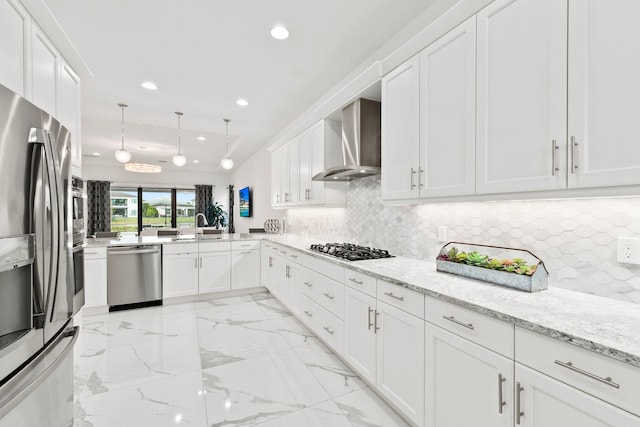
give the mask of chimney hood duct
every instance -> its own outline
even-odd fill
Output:
[[[381,102],[360,98],[343,108],[342,113],[342,139],[343,165],[327,169],[313,176],[312,181],[326,181],[333,182],[348,181],[369,176],[380,175],[381,157]]]

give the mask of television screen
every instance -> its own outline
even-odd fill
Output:
[[[251,194],[249,186],[239,190],[239,207],[240,217],[251,217]]]

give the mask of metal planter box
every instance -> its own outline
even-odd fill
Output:
[[[503,286],[528,292],[535,292],[547,289],[548,285],[548,272],[542,261],[532,253],[527,250],[484,245],[456,242],[450,242],[442,248],[436,261],[437,271],[445,272],[465,277],[479,280]],[[452,246],[459,247],[467,247],[481,250],[485,253],[498,250],[502,253],[525,256],[528,258],[534,257],[533,263],[538,266],[532,275],[518,274],[517,273],[491,269],[467,264],[440,259],[443,254],[447,254],[449,250]],[[505,258],[504,254],[501,258]]]

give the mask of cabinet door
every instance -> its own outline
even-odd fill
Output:
[[[283,200],[282,195],[282,179],[283,157],[284,152],[282,148],[271,153],[271,203],[274,208],[280,206]]]
[[[260,261],[261,269],[261,284],[268,289],[271,290],[270,277],[270,262],[271,252],[267,247],[266,249],[265,245],[263,241],[261,251],[261,263]]]
[[[313,131],[314,127],[301,134],[299,138],[299,175],[298,198],[298,204],[304,205],[309,204],[309,198],[312,182],[311,180],[312,176],[312,157]]]
[[[488,426],[495,427],[507,427],[513,425],[513,361],[427,322],[425,327],[426,397],[426,427]]]
[[[336,124],[327,120],[315,126],[310,130],[311,158],[311,177],[323,171],[328,165],[335,166],[342,164],[341,156],[336,156],[336,140],[334,132]],[[322,181],[311,181],[308,194],[309,204],[314,205],[322,205],[326,203],[325,192],[326,185],[344,185],[337,183],[326,183]],[[327,135],[328,131],[332,135]],[[332,189],[334,192],[339,190]]]
[[[420,156],[419,189],[420,197],[466,195],[475,193],[475,86],[476,36],[474,16],[444,36],[424,50],[420,55],[421,90],[420,125]]]
[[[516,425],[524,427],[564,427],[569,426],[592,427],[640,427],[640,419],[618,408],[540,373],[516,363],[515,367],[516,389],[516,400],[521,405],[516,404],[516,411],[520,410],[520,417],[516,416]]]
[[[640,14],[640,2],[633,0],[582,0],[569,2],[569,128],[570,142],[575,144],[570,150],[569,167],[569,187],[592,187],[640,184],[640,145],[637,141],[638,131],[636,127],[640,113],[640,43],[640,27],[637,23],[637,18]]]
[[[168,254],[163,256],[163,298],[190,295],[196,295],[198,292],[198,258],[197,254]]]
[[[60,68],[59,90],[58,103],[58,117],[60,121],[71,133],[71,150],[72,164],[80,169],[81,165],[81,158],[82,154],[81,147],[80,116],[80,79],[67,63],[62,62]]]
[[[383,200],[407,199],[417,197],[418,193],[419,141],[420,78],[419,71],[419,56],[411,59],[387,75],[382,78],[382,135],[381,188]]]
[[[424,425],[424,404],[425,383],[424,370],[425,366],[424,349],[424,320],[416,317],[378,300],[377,305],[378,325],[380,329],[377,332],[377,379],[376,384],[380,393],[393,403],[414,422],[420,426]]]
[[[375,385],[376,377],[376,335],[374,320],[376,305],[376,299],[363,293],[345,286],[345,333],[344,356],[347,361],[360,375],[371,383]]]
[[[245,251],[231,251],[231,289],[238,289],[256,287],[260,286],[260,250],[249,250]]]
[[[476,193],[514,192],[559,189],[566,187],[566,171],[563,165],[566,152],[566,108],[567,50],[567,0],[496,0],[477,14],[477,114]]]
[[[34,26],[32,40],[32,102],[40,108],[55,117],[57,116],[56,106],[57,92],[58,66],[58,53],[46,36],[40,29]]]
[[[85,291],[85,307],[100,306],[107,306],[107,261],[105,257],[104,259],[85,259],[84,264],[85,283],[84,287]]]
[[[299,170],[299,139],[297,138],[287,145],[285,151],[286,153],[284,163],[283,172],[285,177],[284,180],[284,201],[286,206],[293,206],[297,205],[298,198],[299,178],[298,174]]]
[[[8,88],[24,97],[26,92],[25,69],[27,61],[27,42],[29,35],[29,16],[18,0],[0,0],[0,54],[2,65],[0,68],[0,83]]]
[[[272,253],[271,257],[271,261],[269,269],[269,273],[271,285],[271,289],[270,290],[277,298],[281,298],[283,286],[283,282],[285,277],[285,267],[284,262],[282,258]]]
[[[199,254],[199,293],[222,291],[231,289],[231,251],[222,251],[220,252],[211,252]]]

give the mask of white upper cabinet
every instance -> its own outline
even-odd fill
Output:
[[[419,193],[420,197],[465,195],[474,194],[475,190],[475,96],[476,32],[474,16],[448,33],[423,51],[420,55],[420,150]]]
[[[72,164],[80,169],[81,165],[81,159],[82,153],[81,142],[80,109],[80,79],[67,63],[62,62],[60,66],[58,100],[58,106],[57,108],[59,121],[71,132],[72,150]]]
[[[297,205],[298,198],[299,176],[299,139],[297,138],[288,144],[285,148],[283,171],[283,184],[284,204],[287,206],[293,206]]]
[[[56,107],[57,95],[57,87],[59,60],[59,55],[54,47],[43,32],[34,26],[32,37],[32,101],[35,105],[57,118],[58,118]]]
[[[382,78],[382,117],[381,130],[382,136],[381,183],[382,199],[387,200],[393,200],[414,198],[418,196],[420,97],[420,62],[419,57],[415,56]]]
[[[636,128],[640,114],[640,27],[636,19],[640,14],[640,2],[633,0],[570,0],[569,7],[569,129],[570,143],[574,143],[569,161],[569,187],[595,187],[640,184],[640,145]]]
[[[281,148],[271,153],[271,204],[275,207],[280,206],[283,201],[282,192],[282,173],[284,149]]]
[[[566,172],[563,166],[566,152],[567,22],[567,0],[496,0],[477,14],[477,166],[476,193],[516,192],[560,189],[566,187]]]
[[[0,0],[0,64],[0,83],[8,88],[24,97],[26,94],[26,81],[25,77],[26,73],[25,69],[27,64],[27,42],[29,39],[29,29],[30,21],[27,13],[17,0]]]

